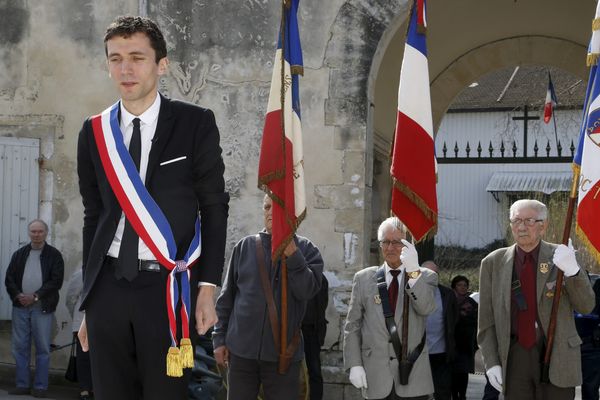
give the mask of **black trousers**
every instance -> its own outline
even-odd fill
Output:
[[[92,391],[93,386],[92,381],[90,358],[90,352],[84,352],[82,348],[78,337],[77,336],[76,332],[74,332],[74,336],[76,341],[76,362],[77,378],[80,390],[83,391]]]
[[[482,400],[498,400],[499,398],[499,391],[494,388],[490,383],[488,378],[486,374],[486,384],[484,388],[484,394],[482,398]]]
[[[452,400],[465,400],[467,391],[469,374],[466,372],[458,372],[454,371],[452,374]]]
[[[184,377],[174,378],[166,376],[166,355],[171,344],[166,309],[166,269],[159,272],[141,271],[132,282],[123,279],[117,280],[114,275],[114,265],[105,261],[90,295],[86,309],[86,314],[95,398],[99,400],[180,400],[187,399],[187,386],[191,373],[191,369],[184,369]]]
[[[304,343],[304,347],[305,359],[308,371],[309,379],[310,400],[322,400],[323,396],[323,381],[321,369],[320,351],[321,349],[317,332],[314,327],[303,327],[302,332]]]
[[[451,400],[452,378],[452,364],[447,362],[446,353],[439,353],[437,354],[430,354],[429,357],[433,381],[434,387],[434,400]]]
[[[229,358],[228,381],[229,386],[227,400],[256,400],[259,393],[260,386],[262,383],[265,400],[296,400],[299,396],[299,384],[300,362],[292,362],[285,376],[277,373],[277,362],[267,362],[242,358],[230,353]]]

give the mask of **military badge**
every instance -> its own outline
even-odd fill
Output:
[[[548,263],[540,263],[540,272],[544,274],[548,273],[549,269]]]
[[[380,303],[381,305],[381,299],[379,294],[378,294],[374,296],[374,300],[375,304],[379,305]]]

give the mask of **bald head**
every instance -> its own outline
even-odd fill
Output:
[[[433,261],[429,260],[427,261],[425,261],[421,266],[422,268],[426,268],[431,270],[437,273],[439,272],[439,268]]]

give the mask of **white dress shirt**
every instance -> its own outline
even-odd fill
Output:
[[[133,132],[133,121],[136,117],[140,119],[141,144],[140,177],[144,183],[147,170],[150,150],[156,130],[161,101],[160,95],[157,94],[156,99],[150,107],[140,115],[136,116],[127,111],[123,105],[122,100],[120,103],[120,128],[123,135],[125,146],[128,148]],[[117,259],[123,234],[125,221],[125,216],[122,212],[114,238],[108,251],[108,255]],[[150,250],[142,240],[139,240],[138,251],[138,258],[142,260],[152,260],[156,259]]]

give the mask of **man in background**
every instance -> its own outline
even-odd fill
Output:
[[[233,249],[225,280],[216,305],[218,320],[213,333],[214,356],[219,365],[228,367],[228,400],[256,400],[260,385],[263,385],[265,400],[296,400],[299,395],[299,381],[301,360],[304,356],[302,336],[300,330],[307,303],[318,294],[322,283],[323,260],[319,251],[307,238],[295,235],[284,250],[287,266],[287,320],[288,330],[286,355],[289,361],[287,366],[282,365],[279,355],[281,308],[281,261],[273,263],[271,257],[272,201],[266,194],[263,201],[264,229],[257,234],[247,236],[239,241]]]
[[[434,387],[434,396],[435,400],[450,400],[451,396],[452,380],[452,365],[455,355],[455,329],[458,317],[458,308],[455,294],[452,289],[439,283],[435,292],[435,300],[436,308],[434,312],[427,316],[426,328],[427,338],[427,343]],[[426,261],[422,264],[422,268],[427,268],[437,273],[439,272],[438,266],[432,261]]]
[[[61,252],[47,243],[48,226],[43,220],[35,219],[28,224],[30,243],[20,248],[13,254],[6,273],[5,283],[7,291],[13,303],[12,318],[12,353],[16,363],[16,387],[8,391],[13,395],[32,395],[37,398],[45,398],[47,394],[50,351],[53,318],[59,299],[59,290],[63,284],[64,264]],[[36,348],[35,363],[35,375],[33,386],[30,391],[30,375],[31,341],[32,337]]]
[[[590,313],[594,307],[594,295],[586,272],[579,267],[572,246],[552,244],[541,240],[548,227],[548,211],[546,205],[536,200],[517,200],[510,208],[509,221],[515,244],[492,252],[482,260],[480,271],[480,297],[478,327],[478,340],[489,382],[511,400],[570,400],[574,398],[575,387],[581,384],[580,340],[575,327],[573,312]],[[540,361],[543,357],[555,289],[559,269],[564,273],[564,286],[557,315],[553,350],[549,368],[549,383],[541,382],[542,365]]]

